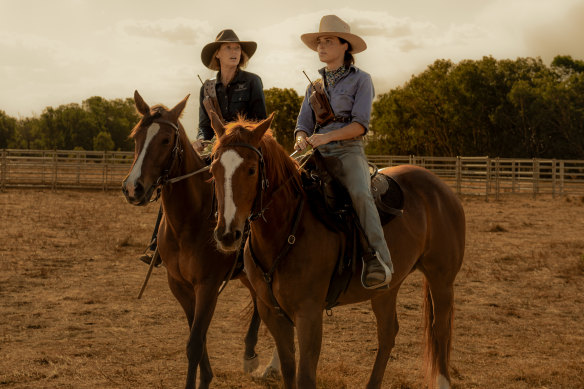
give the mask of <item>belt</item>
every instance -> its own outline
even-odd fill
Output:
[[[322,124],[316,123],[314,131],[317,132],[322,127],[334,122],[343,123],[349,123],[352,121],[352,117],[348,116],[335,116],[334,119],[333,119]]]

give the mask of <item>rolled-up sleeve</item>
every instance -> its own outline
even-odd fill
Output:
[[[372,80],[369,74],[363,72],[359,74],[362,76],[359,79],[357,91],[356,91],[354,104],[351,112],[352,122],[356,122],[362,125],[365,129],[364,135],[368,132],[373,100],[375,93]]]
[[[295,138],[299,130],[305,132],[309,135],[312,135],[316,124],[314,114],[311,107],[309,102],[309,98],[310,88],[307,88],[305,95],[297,120],[296,127],[294,132]]]

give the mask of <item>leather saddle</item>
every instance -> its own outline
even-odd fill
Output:
[[[354,210],[347,189],[335,178],[342,169],[342,161],[334,157],[325,157],[317,149],[312,154],[305,156],[308,160],[299,161],[305,166],[302,175],[302,184],[312,211],[323,223],[330,230],[344,235],[343,245],[336,269],[331,279],[327,299],[327,310],[337,305],[338,298],[346,289],[356,268],[357,258],[361,258],[364,253],[371,250],[366,239]],[[377,172],[377,168],[372,166],[372,174],[371,189],[382,225],[386,224],[396,217],[402,215],[404,204],[404,198],[402,189],[392,177]]]

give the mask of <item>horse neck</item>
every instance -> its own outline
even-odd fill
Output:
[[[273,189],[266,193],[263,202],[267,207],[263,217],[256,219],[251,225],[251,237],[254,248],[258,248],[255,253],[262,251],[262,257],[266,262],[270,263],[279,253],[292,231],[294,220],[298,209],[300,198],[305,199],[305,194],[300,188],[294,188],[294,183],[290,181],[284,180],[277,186],[270,184]],[[278,190],[282,185],[290,185],[293,190],[289,191],[285,189]],[[306,209],[299,212],[306,212]],[[306,201],[304,201],[304,206],[306,205]],[[303,217],[302,213],[299,217]]]
[[[194,217],[196,222],[200,222],[204,218],[206,220],[212,204],[212,188],[207,181],[210,177],[208,172],[202,172],[195,175],[172,184],[167,184],[163,189],[161,198],[165,212],[171,222],[181,223]],[[181,163],[173,168],[170,174],[170,178],[182,176],[206,167],[205,163],[194,150],[185,135],[181,137],[181,141],[183,150]]]

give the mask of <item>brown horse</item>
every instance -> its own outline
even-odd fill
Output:
[[[251,216],[251,234],[245,249],[245,269],[257,295],[260,314],[276,341],[285,388],[315,388],[317,364],[321,347],[323,310],[330,280],[340,253],[342,236],[327,229],[311,211],[301,186],[297,163],[286,154],[267,131],[271,122],[271,117],[257,124],[242,121],[224,126],[214,117],[213,126],[220,141],[215,146],[212,168],[218,205],[218,223],[214,233],[219,247],[228,251],[239,247],[245,221]],[[426,366],[428,386],[433,387],[436,381],[441,389],[450,387],[449,364],[453,315],[453,283],[462,263],[465,243],[465,217],[460,201],[445,183],[425,169],[412,166],[402,166],[383,170],[383,174],[391,175],[401,186],[405,199],[404,214],[384,226],[385,235],[392,255],[395,273],[388,289],[371,291],[363,288],[360,281],[360,263],[347,289],[339,298],[341,305],[370,300],[376,317],[379,347],[367,388],[380,388],[397,331],[396,298],[400,286],[408,275],[416,269],[424,273]],[[300,355],[296,374],[294,341],[294,325],[297,333]]]
[[[129,204],[142,206],[148,203],[154,191],[160,188],[163,216],[158,235],[158,250],[167,270],[169,287],[186,314],[190,330],[190,334],[187,344],[188,368],[186,388],[195,388],[196,368],[200,368],[199,388],[207,388],[213,376],[206,348],[206,334],[216,306],[219,288],[234,266],[235,255],[222,253],[217,250],[212,237],[215,224],[213,205],[213,190],[209,180],[211,176],[207,170],[172,184],[172,179],[203,169],[206,165],[192,147],[179,119],[189,96],[169,110],[160,105],[150,108],[136,90],[134,97],[137,109],[142,115],[140,122],[134,128],[131,135],[135,142],[135,152],[133,166],[121,186]],[[255,304],[255,296],[245,276],[239,279],[250,289],[254,303],[254,314],[245,339],[244,370],[249,372],[255,369],[259,363],[254,350],[260,321]]]

